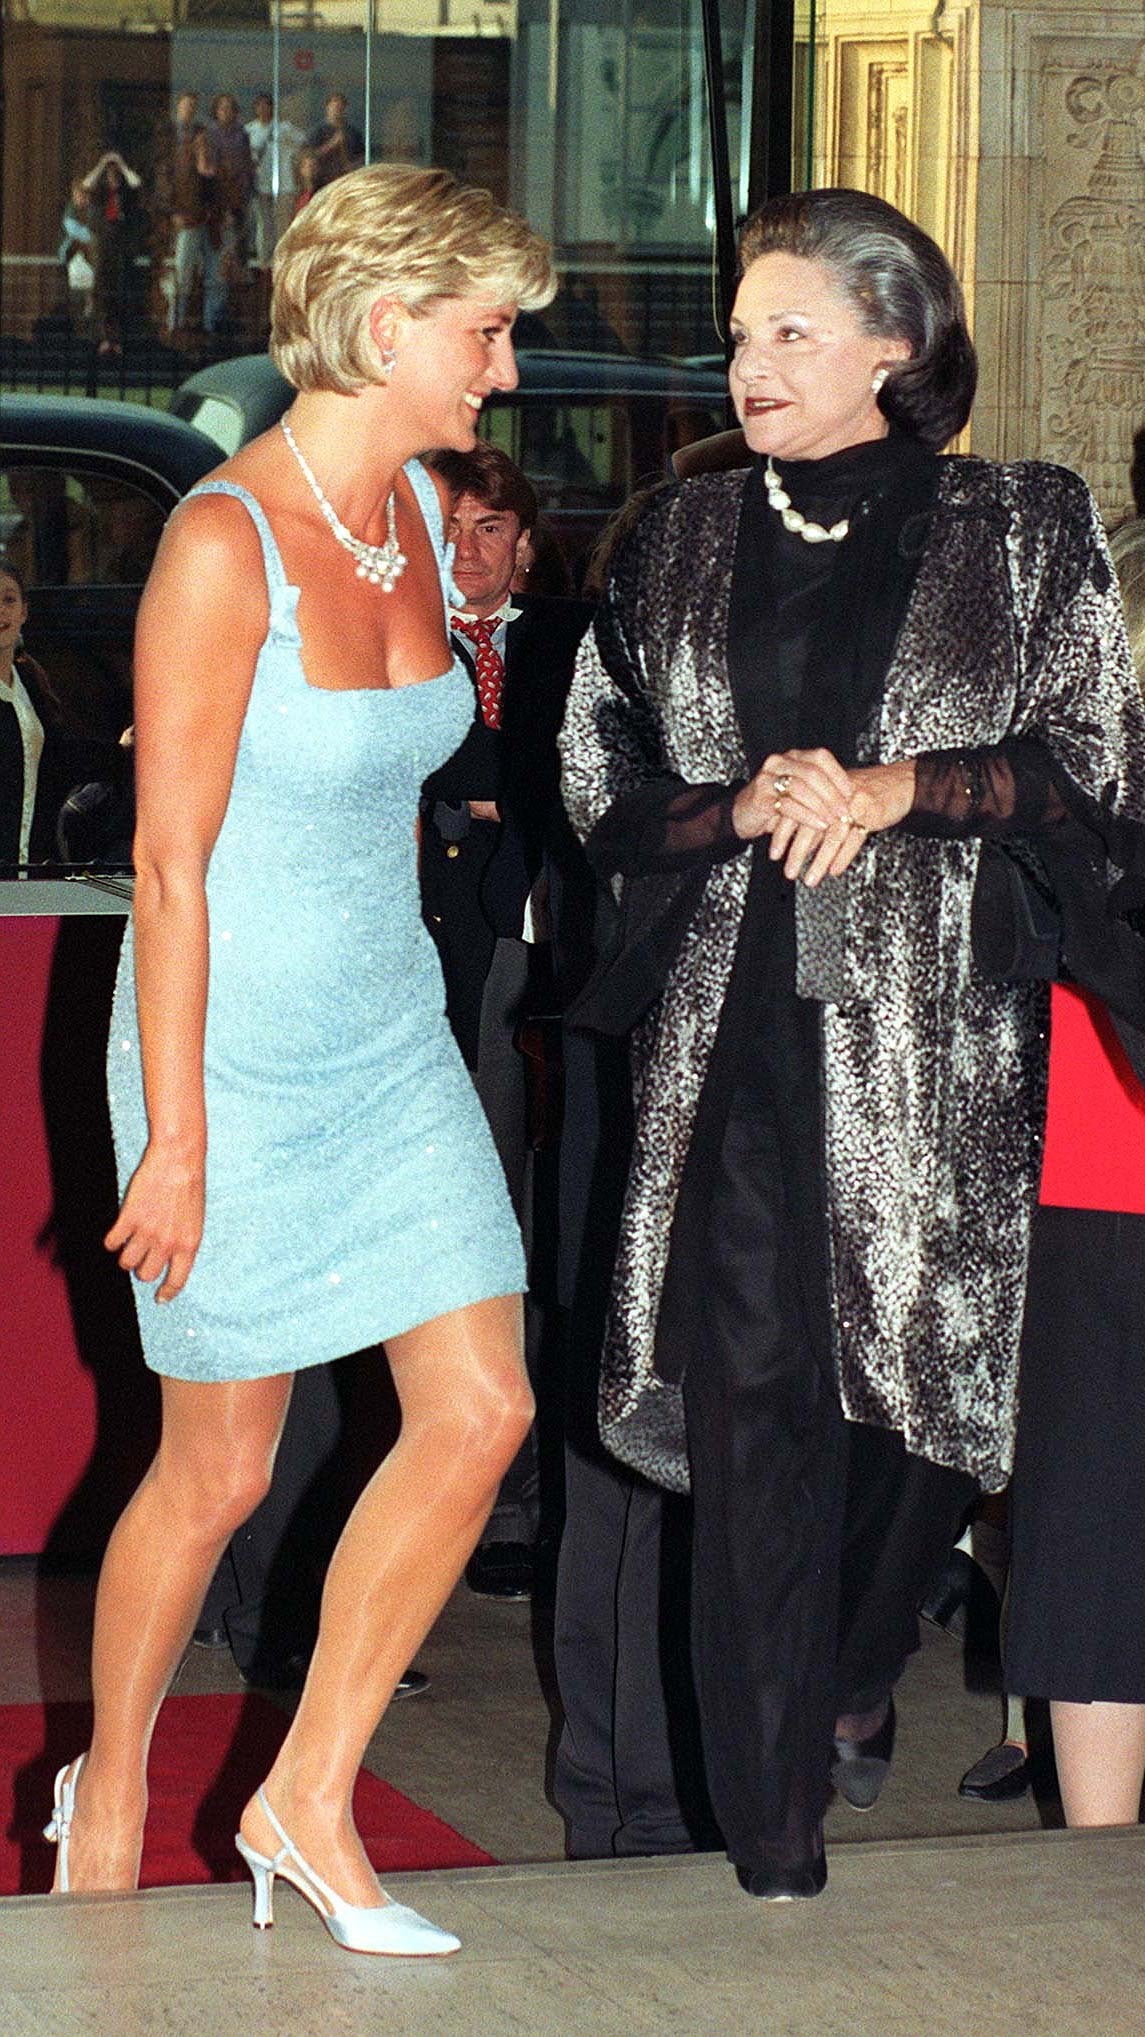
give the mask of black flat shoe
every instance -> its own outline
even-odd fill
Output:
[[[833,1743],[834,1753],[829,1774],[833,1786],[853,1810],[865,1811],[874,1807],[889,1774],[895,1739],[896,1717],[893,1697],[888,1700],[886,1716],[877,1731],[863,1739],[853,1740],[836,1737]]]
[[[1031,1784],[1031,1769],[1028,1755],[1016,1743],[1004,1741],[993,1747],[963,1775],[958,1787],[959,1797],[980,1801],[999,1802],[1018,1799],[1026,1793]]]
[[[760,1900],[780,1902],[814,1897],[823,1891],[827,1878],[826,1855],[821,1851],[813,1861],[802,1866],[781,1868],[753,1868],[737,1865],[735,1870],[741,1889]]]
[[[466,1567],[465,1576],[467,1585],[476,1595],[511,1600],[523,1600],[531,1597],[537,1565],[533,1545],[519,1542],[494,1542],[476,1550]]]

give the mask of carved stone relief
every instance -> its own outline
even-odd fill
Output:
[[[1141,43],[1125,66],[1097,65],[1064,81],[1052,70],[1043,78],[1046,177],[1044,245],[1043,379],[1040,410],[1044,454],[1080,469],[1111,514],[1127,506],[1127,469],[1134,432],[1145,418],[1145,43]],[[1069,195],[1061,195],[1062,183],[1075,185]]]

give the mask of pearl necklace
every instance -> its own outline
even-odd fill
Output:
[[[395,493],[391,491],[386,504],[387,534],[383,544],[375,545],[355,537],[338,517],[297,444],[287,419],[283,417],[280,421],[284,437],[312,491],[321,513],[337,542],[353,556],[356,562],[356,576],[374,585],[380,584],[384,593],[391,593],[408,562],[399,546],[396,522]]]
[[[769,505],[780,514],[784,527],[789,531],[798,534],[806,543],[817,544],[827,541],[838,543],[847,537],[850,527],[849,519],[842,519],[829,528],[809,520],[793,507],[769,456],[763,475]]]

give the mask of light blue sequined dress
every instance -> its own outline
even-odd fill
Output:
[[[208,1140],[205,1230],[187,1286],[174,1301],[157,1307],[150,1289],[135,1286],[145,1358],[156,1372],[189,1380],[233,1380],[283,1373],[354,1351],[469,1303],[522,1289],[525,1276],[520,1240],[492,1139],[444,1014],[444,989],[436,949],[420,918],[415,832],[421,781],[456,749],[472,720],[472,684],[459,663],[434,680],[397,689],[318,690],[304,676],[293,589],[261,506],[237,485],[214,481],[192,492],[232,494],[245,504],[261,534],[271,611],[237,751],[232,791],[207,872],[210,948],[205,1063]],[[133,937],[129,926],[120,965],[108,1050],[109,1095],[122,1192],[147,1142],[135,994]],[[445,572],[438,499],[424,468],[406,467]]]

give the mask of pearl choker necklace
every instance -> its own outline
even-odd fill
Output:
[[[793,507],[769,456],[763,475],[769,505],[780,514],[784,527],[789,531],[798,534],[806,543],[840,542],[847,536],[850,528],[849,519],[842,519],[829,528],[809,520]]]
[[[384,593],[391,593],[408,562],[399,546],[396,522],[395,494],[392,489],[386,504],[387,536],[382,544],[374,545],[355,537],[338,517],[297,444],[287,420],[284,416],[280,421],[284,437],[312,491],[321,513],[336,541],[353,556],[356,562],[356,576],[374,585],[380,584]]]

